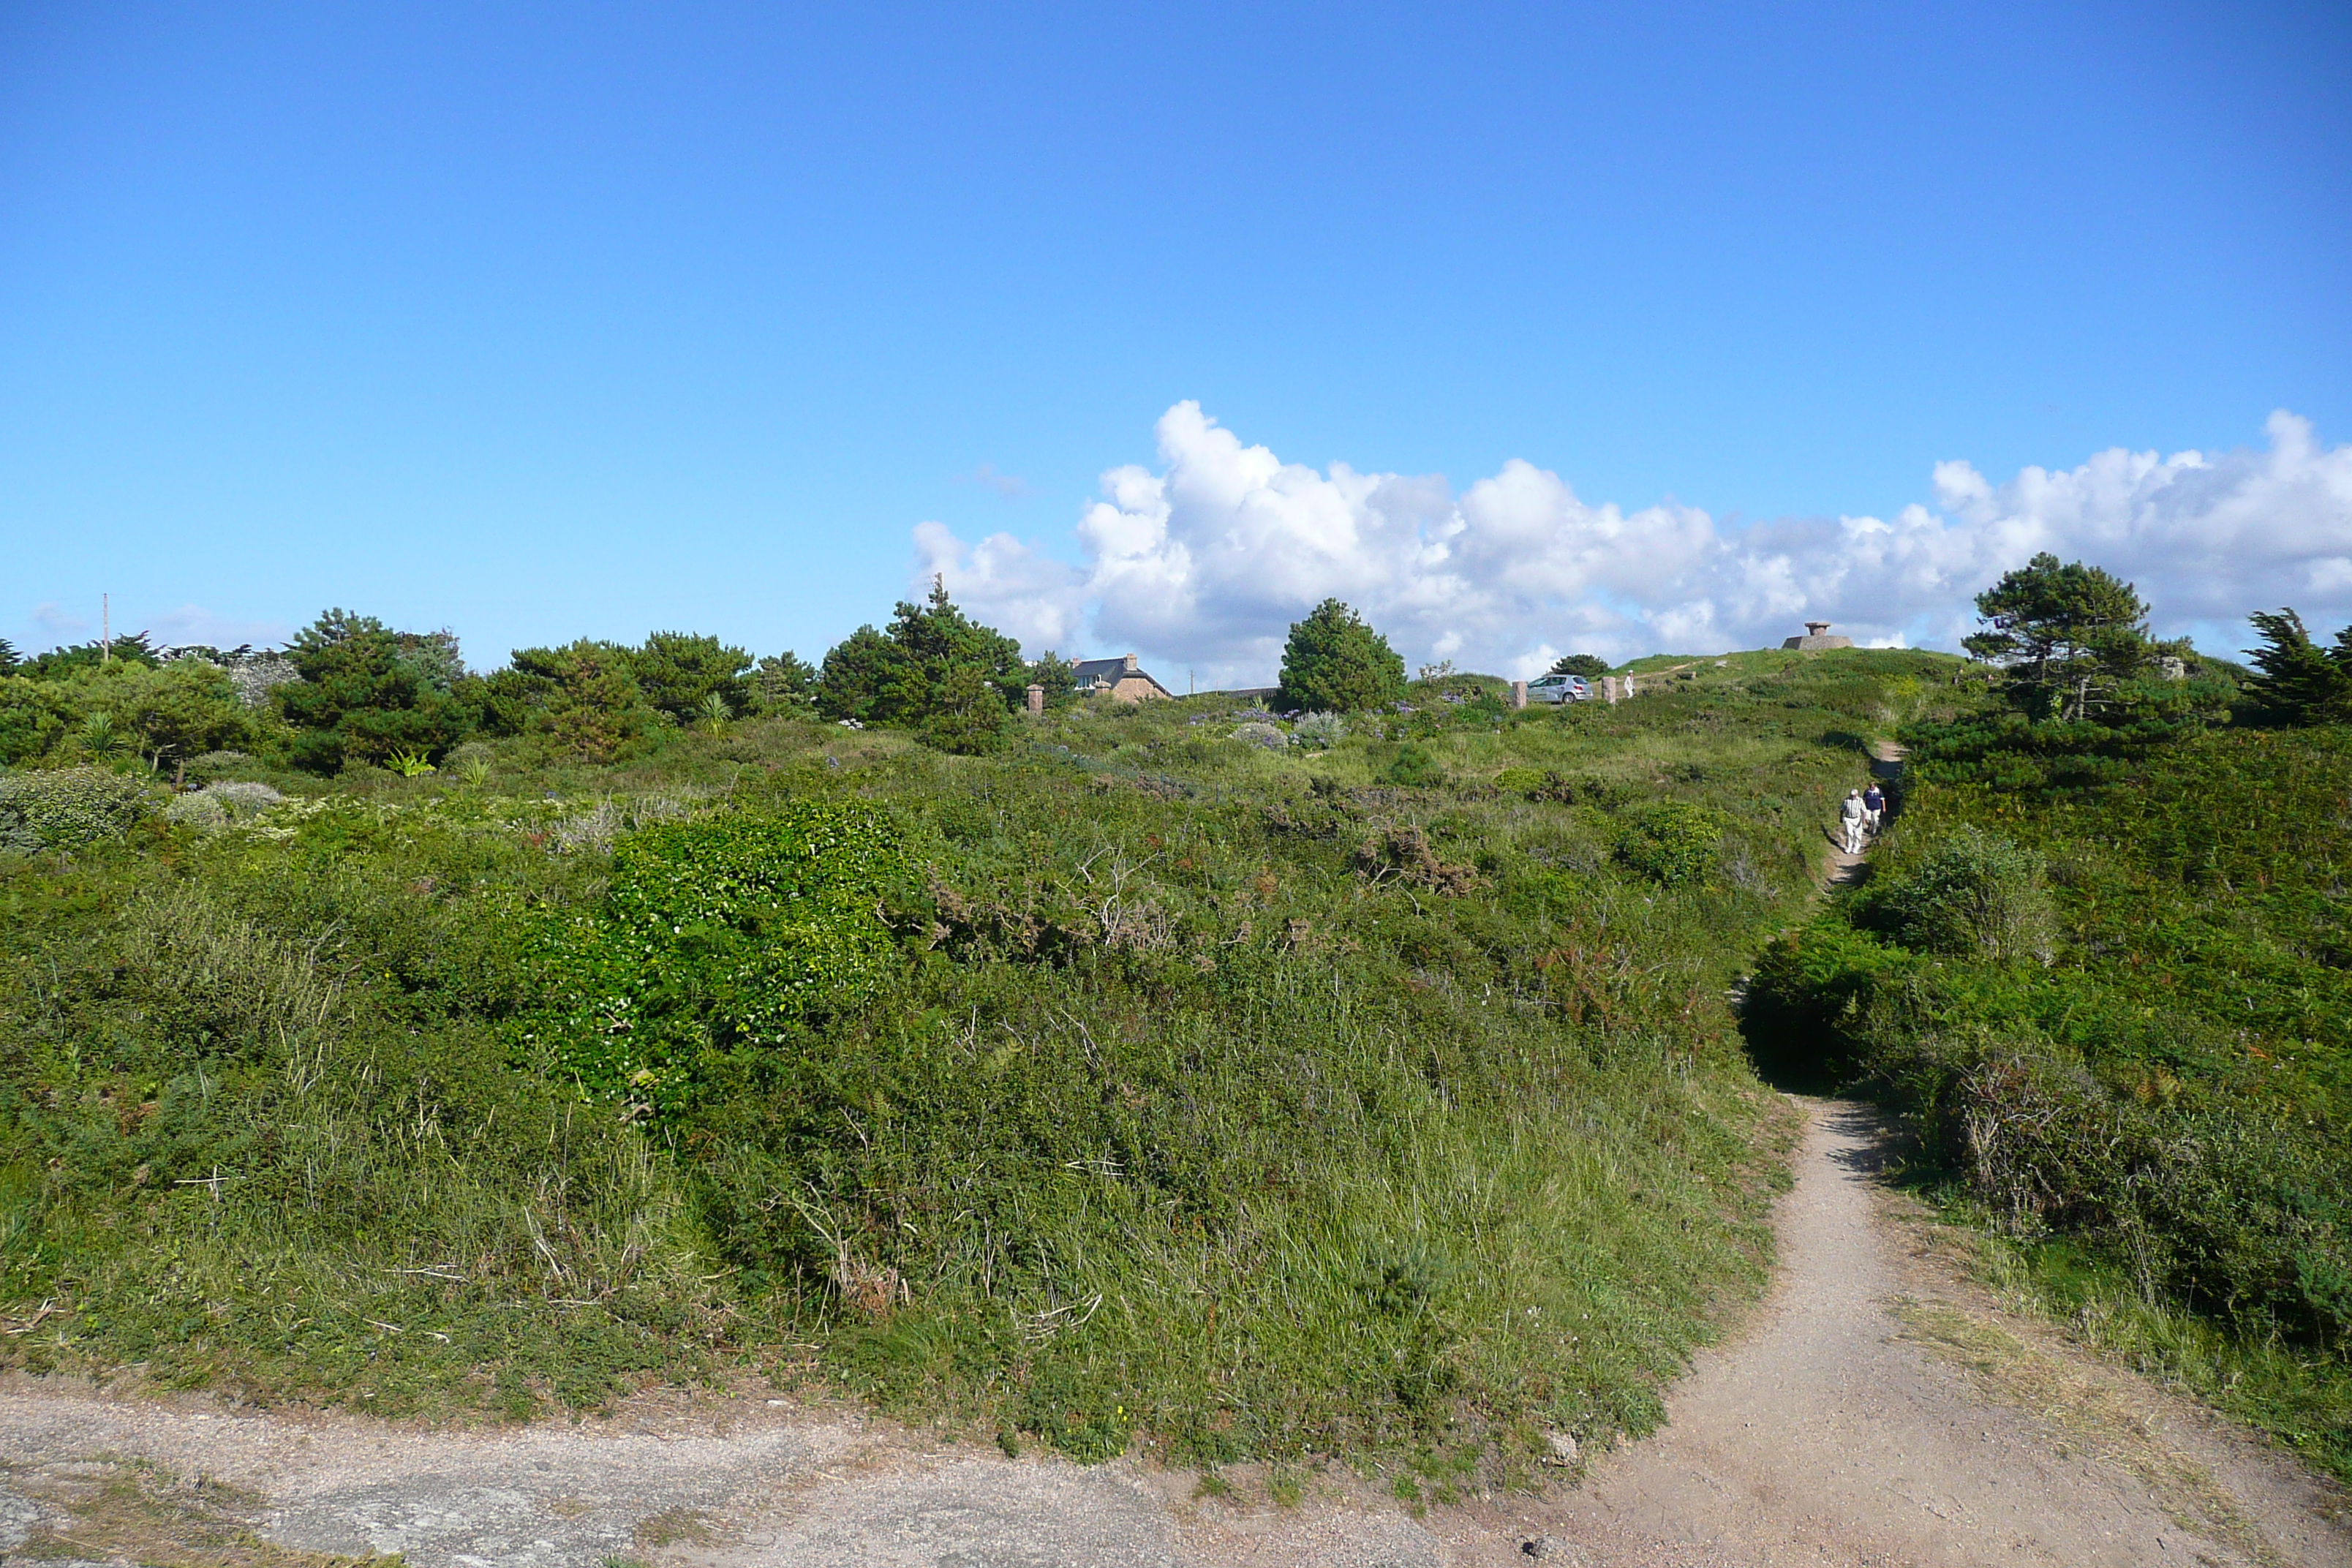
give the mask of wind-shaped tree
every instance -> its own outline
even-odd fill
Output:
[[[1975,605],[1987,628],[1964,639],[1963,647],[1975,658],[2005,667],[2011,691],[2031,712],[2084,719],[2116,684],[2139,673],[2156,656],[2146,627],[2148,607],[2137,598],[2134,586],[2096,567],[2060,560],[2043,552],[1979,595]]]
[[[2251,695],[2273,717],[2291,725],[2352,721],[2352,625],[2339,630],[2331,647],[2315,643],[2299,615],[2290,607],[2275,612],[2254,612],[2250,618],[2265,645],[2251,656],[2261,673],[2248,685]]]

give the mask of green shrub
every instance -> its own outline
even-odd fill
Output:
[[[1616,847],[1619,858],[1633,869],[1664,885],[1673,886],[1706,879],[1717,862],[1725,823],[1717,812],[1686,802],[1659,802],[1632,813]]]
[[[0,765],[13,765],[45,756],[65,733],[72,721],[75,710],[67,682],[36,679],[22,675],[0,675]]]
[[[1965,824],[1940,839],[1909,869],[1870,890],[1855,910],[1858,922],[1885,931],[1907,947],[1922,952],[1979,955],[1997,961],[2050,957],[2054,926],[2053,908],[2042,880],[2042,858],[2002,836]]]
[[[1304,714],[1293,724],[1292,742],[1308,751],[1326,750],[1339,744],[1347,735],[1347,723],[1340,714],[1328,711],[1312,711]]]
[[[142,781],[102,769],[84,766],[43,772],[26,772],[0,775],[0,847],[26,853],[43,848],[71,848],[123,834],[154,805],[154,790]]]
[[[1328,599],[1289,630],[1280,674],[1282,700],[1290,708],[1337,712],[1357,711],[1391,702],[1402,696],[1405,682],[1402,658],[1349,606],[1336,599]]]
[[[1407,788],[1433,787],[1443,784],[1447,776],[1444,768],[1428,750],[1417,743],[1409,742],[1402,745],[1396,756],[1384,772],[1385,782]]]
[[[891,941],[877,912],[879,897],[905,876],[895,833],[869,810],[809,804],[761,817],[732,816],[649,827],[625,838],[615,850],[609,889],[600,910],[552,920],[542,939],[548,1002],[523,1027],[530,1043],[591,1094],[667,1110],[688,1102],[713,1063],[738,1053],[756,1054],[785,1045],[814,1009],[851,1004],[873,984]]]
[[[423,634],[394,632],[379,620],[332,608],[295,637],[287,653],[302,679],[276,688],[272,695],[297,732],[292,750],[299,765],[329,773],[350,763],[375,764],[400,752],[415,752],[435,760],[465,738],[479,721],[478,683],[466,675],[456,638],[447,632]]]

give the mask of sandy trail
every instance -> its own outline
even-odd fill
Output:
[[[2352,1565],[2333,1492],[2209,1414],[2082,1355],[2040,1326],[2004,1317],[1952,1264],[1941,1235],[1877,1178],[1879,1124],[1864,1107],[1818,1101],[1778,1226],[1782,1258],[1772,1294],[1737,1336],[1705,1352],[1670,1395],[1664,1431],[1594,1461],[1580,1485],[1549,1498],[1492,1498],[1414,1517],[1336,1471],[1297,1510],[1194,1500],[1190,1476],[1123,1462],[1089,1469],[1034,1458],[1014,1462],[840,1412],[753,1401],[641,1402],[610,1423],[466,1432],[403,1431],[350,1416],[239,1414],[199,1402],[110,1399],[19,1380],[0,1389],[0,1563],[20,1545],[56,1560],[302,1563],[305,1552],[402,1552],[415,1568],[482,1564],[922,1565],[926,1568],[1176,1568],[1180,1564],[1321,1564],[1389,1568],[1542,1561],[1590,1568],[1824,1568],[1828,1565]],[[190,1510],[108,1511],[100,1493],[128,1458],[234,1484],[241,1497],[173,1492]],[[247,1521],[279,1554],[191,1557],[164,1550],[197,1538],[205,1511]]]
[[[1941,1564],[2013,1568],[2027,1564],[2352,1563],[2352,1540],[2332,1518],[2334,1498],[2276,1455],[2202,1412],[2081,1354],[2034,1325],[2004,1321],[1934,1247],[1937,1230],[1878,1180],[1882,1139],[1875,1113],[1856,1104],[1816,1104],[1792,1190],[1778,1215],[1782,1265],[1770,1300],[1745,1334],[1705,1353],[1669,1397],[1669,1425],[1653,1439],[1598,1463],[1547,1532],[1562,1542],[1561,1560],[1622,1565]]]

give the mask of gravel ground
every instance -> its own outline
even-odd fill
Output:
[[[837,1410],[677,1396],[634,1403],[613,1420],[483,1430],[404,1429],[341,1415],[238,1413],[192,1399],[115,1398],[22,1379],[0,1386],[0,1564],[88,1550],[88,1561],[222,1562],[297,1568],[318,1553],[402,1553],[414,1568],[484,1564],[593,1568],[613,1560],[692,1568],[877,1565],[898,1568],[1409,1567],[1541,1563],[1586,1568],[1815,1568],[1895,1564],[2352,1568],[2337,1494],[2210,1414],[2084,1356],[2043,1326],[2007,1317],[1954,1264],[1946,1237],[1876,1179],[1877,1122],[1861,1107],[1817,1104],[1792,1191],[1778,1214],[1781,1264],[1773,1294],[1738,1336],[1706,1352],[1669,1397],[1669,1425],[1652,1440],[1591,1459],[1580,1483],[1546,1498],[1488,1499],[1414,1517],[1351,1478],[1327,1471],[1295,1510],[1194,1498],[1192,1476],[1125,1461],[1088,1469],[1049,1458],[1006,1459]],[[198,1557],[190,1549],[241,1523],[253,1531],[235,1551]],[[1242,1497],[1264,1493],[1230,1470]]]

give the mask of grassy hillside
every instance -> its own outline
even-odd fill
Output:
[[[2352,737],[2341,725],[2292,730],[2160,724],[2139,731],[2043,723],[1988,710],[1958,722],[1915,725],[1912,785],[1866,885],[1766,954],[1749,1008],[1748,1027],[1767,1062],[1792,1077],[1862,1086],[1904,1109],[1917,1137],[1919,1176],[2010,1239],[2015,1277],[2097,1341],[2275,1432],[2339,1475],[2352,1476],[2352,1387],[2345,1339],[2352,1321]]]
[[[218,752],[191,766],[167,815],[158,784],[88,806],[89,843],[0,851],[0,1301],[6,1363],[400,1412],[592,1407],[640,1381],[742,1373],[821,1381],[1090,1458],[1143,1441],[1192,1462],[1336,1454],[1387,1465],[1408,1492],[1528,1478],[1549,1427],[1595,1438],[1654,1422],[1657,1392],[1722,1312],[1760,1284],[1786,1120],[1748,1069],[1725,996],[1760,941],[1803,917],[1831,800],[1861,773],[1866,736],[1950,710],[1952,659],[1861,651],[1696,661],[1633,704],[1506,712],[1493,682],[1452,679],[1317,747],[1214,699],[1055,710],[995,757],[949,757],[898,734],[788,717],[658,728],[626,764],[566,762],[549,733],[467,745],[417,778],[352,765],[331,781]]]

